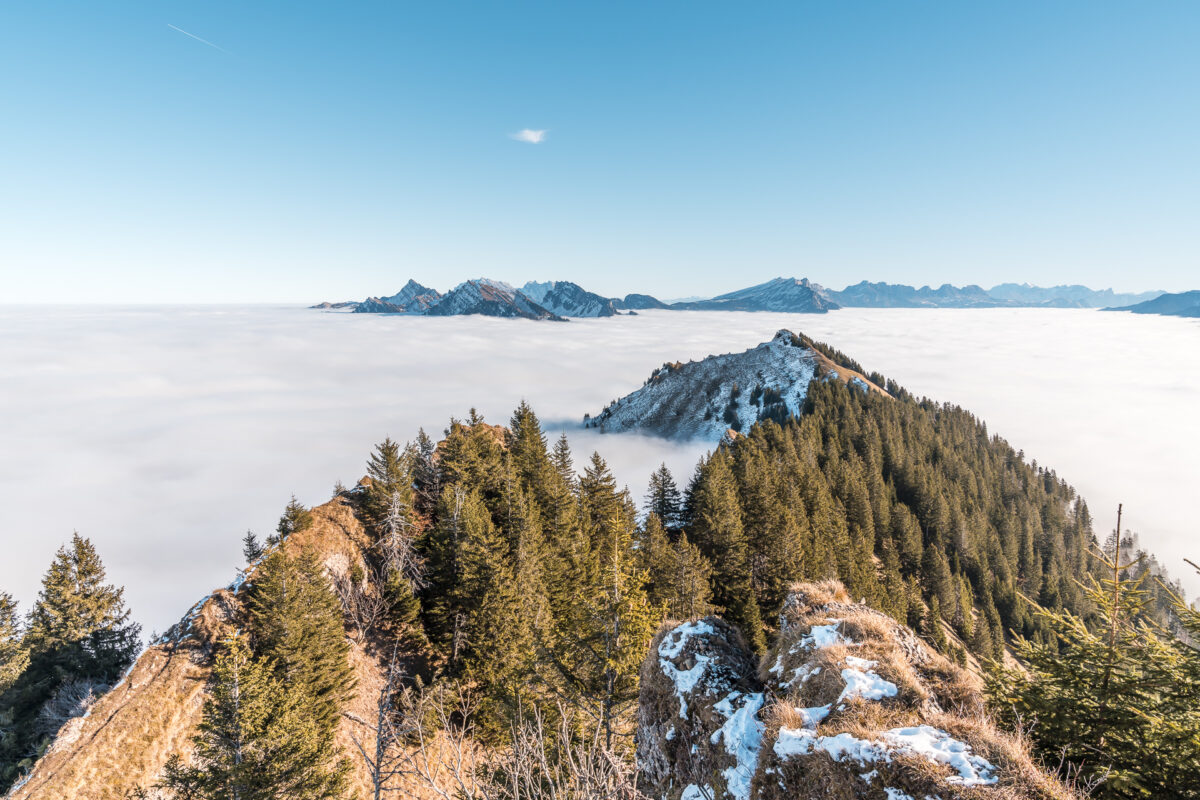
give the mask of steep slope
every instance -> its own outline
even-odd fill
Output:
[[[437,303],[443,297],[438,291],[424,286],[411,279],[410,278],[403,288],[392,296],[381,298],[384,302],[399,306],[409,313],[422,313]]]
[[[759,663],[734,628],[715,616],[667,626],[656,638],[642,667],[638,717],[637,755],[643,789],[650,797],[674,800],[815,800],[822,798],[897,800],[1002,797],[1012,800],[1069,800],[1076,795],[1037,768],[1019,743],[996,730],[984,719],[979,680],[932,651],[911,631],[880,612],[852,602],[839,583],[794,586],[781,612],[779,639]]]
[[[1139,314],[1153,314],[1186,317],[1200,317],[1200,290],[1193,290],[1188,292],[1165,294],[1148,301],[1120,308],[1106,309],[1117,311],[1128,311]]]
[[[574,283],[567,281],[553,281],[540,283],[532,282],[526,283],[519,291],[534,302],[552,312],[564,317],[607,317],[616,315],[617,311],[612,300],[586,290]]]
[[[428,316],[447,316],[477,314],[489,316],[561,321],[565,319],[536,303],[506,283],[484,279],[477,279],[464,282],[449,292],[435,305],[425,311]]]
[[[101,697],[86,716],[71,721],[61,730],[47,754],[37,762],[29,778],[9,795],[16,800],[124,800],[131,789],[153,785],[168,757],[174,752],[187,753],[198,722],[215,644],[230,632],[243,600],[240,579],[198,602],[178,624],[140,655],[123,682]],[[331,574],[340,574],[360,563],[368,538],[352,507],[352,493],[345,493],[312,510],[313,525],[287,539],[286,548],[314,548]],[[351,659],[357,682],[357,696],[348,704],[338,735],[339,743],[355,764],[351,782],[357,796],[365,796],[368,785],[366,767],[355,751],[351,737],[357,731],[351,716],[369,720],[383,671],[378,656],[368,645],[352,641]]]
[[[860,373],[835,364],[811,345],[807,339],[782,329],[773,339],[743,353],[710,356],[698,362],[665,364],[653,373],[643,387],[609,405],[599,415],[584,422],[602,432],[640,431],[667,438],[719,440],[727,430],[746,431],[758,420],[772,418],[779,420],[800,413],[809,384],[815,379],[840,380],[868,391],[884,392]]]
[[[839,307],[837,303],[826,297],[823,288],[804,279],[784,278],[780,277],[764,283],[718,296],[709,300],[675,303],[670,308],[686,310],[765,311],[799,313],[824,313]]]

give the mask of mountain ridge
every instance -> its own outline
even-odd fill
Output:
[[[642,387],[615,401],[594,417],[585,417],[585,426],[604,433],[638,431],[669,439],[698,439],[719,440],[730,430],[740,434],[762,419],[782,420],[800,414],[809,385],[815,380],[837,380],[863,390],[887,395],[886,391],[860,371],[835,362],[810,340],[787,330],[779,330],[772,339],[744,352],[711,355],[699,361],[666,363],[651,374]]]
[[[948,283],[935,287],[862,281],[837,291],[803,278],[779,278],[705,299],[693,299],[668,303],[646,294],[628,294],[623,297],[604,297],[570,281],[528,281],[519,289],[503,282],[482,278],[463,282],[444,295],[411,279],[396,294],[367,297],[364,301],[323,302],[309,308],[329,311],[440,316],[469,314],[536,319],[599,318],[648,309],[671,310],[764,311],[788,313],[825,313],[843,308],[1114,308],[1132,310],[1130,306],[1163,296],[1163,292],[1117,293],[1110,289],[1094,290],[1082,285],[1037,286],[1005,282],[988,289],[973,284],[959,287]]]

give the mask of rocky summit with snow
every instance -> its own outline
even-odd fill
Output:
[[[604,432],[641,432],[666,438],[720,440],[728,431],[745,432],[757,421],[768,419],[782,420],[799,414],[812,380],[839,380],[865,391],[884,392],[859,371],[834,362],[810,339],[781,329],[772,339],[742,353],[714,355],[699,361],[666,363],[652,374],[641,388],[613,402],[595,416],[584,420],[586,425]]]
[[[881,612],[850,600],[840,582],[795,585],[781,609],[777,643],[759,659],[736,630],[717,616],[666,625],[656,637],[642,666],[636,753],[644,793],[663,800],[814,800],[818,798],[888,800],[950,800],[954,798],[1073,799],[1075,794],[1039,769],[1018,741],[998,731],[985,719],[979,679],[928,648],[912,631]]]
[[[567,281],[551,281],[542,283],[528,282],[520,289],[521,293],[540,305],[556,314],[565,317],[593,318],[614,316],[618,313],[613,300],[585,290],[577,284]]]
[[[528,319],[561,321],[563,317],[547,309],[506,283],[484,279],[478,279],[464,282],[449,292],[424,313],[429,316],[450,316],[476,314],[501,317],[516,317]]]

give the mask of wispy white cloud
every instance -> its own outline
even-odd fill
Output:
[[[208,46],[223,52],[228,53],[225,49],[217,45],[180,28],[169,23],[168,22],[167,27],[187,36]]]
[[[516,133],[510,134],[510,138],[522,142],[533,144],[538,144],[542,142],[546,135],[547,131],[543,129],[524,129]]]

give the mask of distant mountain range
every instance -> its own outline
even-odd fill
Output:
[[[1155,298],[1128,306],[1106,309],[1114,311],[1127,311],[1139,314],[1153,314],[1184,317],[1200,318],[1200,291],[1194,290],[1180,293],[1168,294],[1162,294]]]
[[[444,294],[410,280],[397,294],[336,303],[325,302],[311,308],[338,311],[437,316],[472,314],[542,320],[607,317],[649,309],[742,311],[766,311],[792,313],[823,313],[841,308],[992,308],[1005,307],[1104,308],[1125,307],[1138,313],[1181,313],[1138,309],[1164,294],[1159,291],[1117,294],[1110,289],[1095,290],[1079,285],[1045,287],[1007,283],[986,290],[976,284],[961,287],[945,284],[937,288],[861,281],[840,291],[828,289],[807,279],[781,278],[707,299],[691,299],[668,304],[646,294],[629,294],[621,298],[600,296],[568,281],[529,282],[518,289],[506,283],[484,278],[466,281]],[[1196,292],[1166,297],[1185,297]],[[1194,306],[1182,301],[1185,310]]]

